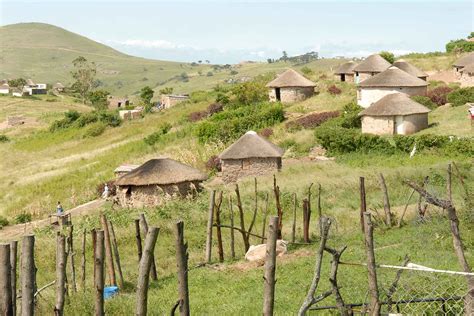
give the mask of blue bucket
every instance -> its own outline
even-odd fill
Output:
[[[109,286],[104,288],[104,294],[103,292],[104,299],[108,299],[118,294],[119,288],[116,286]]]

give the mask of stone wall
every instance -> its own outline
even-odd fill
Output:
[[[460,77],[459,82],[460,80],[461,86],[462,87],[473,87],[474,85],[474,75],[471,75],[467,73],[463,73]]]
[[[367,133],[381,135],[389,135],[396,134],[407,135],[415,133],[419,131],[428,127],[428,114],[414,114],[410,115],[393,117],[395,116],[362,116],[362,132]]]
[[[426,95],[427,89],[426,85],[421,87],[386,87],[388,88],[376,87],[373,88],[369,87],[359,87],[357,95],[357,101],[358,105],[363,106],[361,107],[368,108],[372,104],[376,102],[386,95],[397,92],[405,93],[411,96],[418,95]]]
[[[394,132],[394,120],[393,116],[362,116],[362,133],[367,133],[380,135],[393,134]]]
[[[314,87],[289,87],[285,88],[280,88],[280,101],[283,103],[289,103],[301,101],[314,95]],[[278,101],[276,95],[276,89],[272,87],[269,91],[269,99],[272,103]]]
[[[403,129],[402,127],[403,132],[400,134],[407,135],[412,134],[424,129],[428,127],[428,114],[411,114],[413,115],[408,115],[403,117]]]
[[[140,208],[141,207],[151,207],[159,205],[165,201],[174,198],[191,196],[201,190],[200,182],[182,182],[182,183],[166,185],[131,186],[119,186],[117,189],[117,194],[120,204],[124,207]]]
[[[281,167],[281,158],[248,158],[239,160],[235,159],[228,159],[222,160],[222,172],[221,172],[223,181],[227,183],[238,181],[236,180],[243,177],[254,176],[259,176],[267,173],[272,172],[278,171]]]

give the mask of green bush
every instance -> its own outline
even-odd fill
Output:
[[[117,112],[109,112],[104,111],[100,112],[97,112],[98,117],[98,121],[102,122],[111,127],[116,127],[121,125],[122,121],[122,120]]]
[[[361,126],[361,118],[359,117],[359,113],[364,109],[355,102],[352,102],[345,105],[344,105],[341,117],[342,117],[341,124],[342,127],[347,128],[360,128]]]
[[[75,126],[79,127],[83,127],[89,124],[90,124],[94,123],[98,121],[97,113],[95,112],[87,112],[89,113],[84,113],[80,115],[80,116],[74,123]]]
[[[452,92],[447,95],[447,101],[453,105],[454,106],[460,106],[464,105],[469,102],[474,102],[474,87],[467,87],[465,88],[461,88],[456,90]]]
[[[378,54],[391,64],[393,64],[395,60],[395,57],[393,53],[391,52],[386,51],[382,51]]]
[[[437,104],[434,103],[429,97],[423,96],[413,96],[410,98],[414,101],[419,103],[432,110],[437,108]]]
[[[461,39],[457,40],[452,40],[448,43],[446,45],[446,52],[470,52],[474,51],[474,42],[467,41],[464,39]]]
[[[444,136],[428,134],[421,135],[396,135],[393,137],[396,149],[407,153],[411,151],[416,143],[417,151],[420,151],[426,149],[439,149],[444,147],[450,140],[448,136]]]
[[[5,218],[6,217],[0,216],[0,229],[2,229],[4,227],[9,225],[9,221]]]
[[[247,105],[266,101],[268,98],[268,89],[265,84],[269,81],[270,77],[269,75],[260,75],[250,81],[238,84],[232,89],[232,93],[237,103]]]
[[[102,134],[105,130],[107,126],[105,123],[101,122],[97,122],[87,126],[87,127],[84,132],[83,137],[85,138],[92,137],[96,137]]]
[[[163,135],[164,135],[168,133],[172,127],[168,122],[166,122],[159,127],[157,131],[151,134],[144,138],[144,142],[149,145],[151,146],[158,142],[158,141],[162,139]]]
[[[10,140],[9,137],[3,134],[0,134],[0,143],[10,142],[8,141]]]
[[[32,218],[32,215],[29,213],[22,213],[24,214],[20,214],[15,217],[15,223],[18,224],[26,223],[31,222]]]
[[[446,143],[445,146],[444,150],[446,154],[454,154],[452,153],[458,154],[465,155],[469,157],[474,157],[474,138],[456,138],[451,141]]]
[[[64,118],[59,120],[54,121],[50,126],[49,129],[52,133],[58,130],[67,128],[71,126],[81,115],[78,111],[70,110],[64,113]]]

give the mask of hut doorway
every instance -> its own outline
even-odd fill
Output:
[[[345,82],[346,81],[345,74],[341,74],[341,82]]]
[[[281,95],[280,88],[275,88],[275,92],[276,98],[277,101],[281,101]]]
[[[395,119],[395,134],[403,135],[404,133],[404,121],[403,116],[396,116]]]
[[[131,186],[128,186],[125,193],[125,197],[128,199],[131,198],[132,188]]]

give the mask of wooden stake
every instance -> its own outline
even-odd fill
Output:
[[[376,264],[374,250],[373,229],[373,225],[371,219],[371,214],[368,212],[364,212],[364,219],[365,243],[367,259],[368,278],[370,299],[369,310],[370,315],[380,315],[380,310],[381,306],[379,302],[379,294],[377,281]]]
[[[234,261],[235,257],[235,240],[234,229],[230,229],[230,241],[231,257]],[[234,227],[234,213],[233,209],[232,196],[229,195],[229,201],[230,215],[230,219],[231,227]]]
[[[74,259],[75,255],[74,249],[73,246],[73,225],[69,225],[69,235],[67,239],[68,248],[67,252],[70,258],[69,259],[71,267],[71,279],[72,287],[74,292],[77,292],[76,282],[75,265]]]
[[[235,187],[235,191],[237,198],[237,204],[239,212],[241,232],[244,244],[245,250],[246,253],[250,247],[249,239],[248,238],[248,234],[246,234],[244,217],[244,213],[241,200],[239,187],[237,183]]]
[[[93,270],[93,277],[95,281],[96,275],[95,257],[95,250],[97,247],[97,232],[95,228],[91,230],[92,244],[92,250],[93,248],[92,255],[92,262],[94,263]]]
[[[158,235],[159,229],[155,227],[150,227],[146,235],[144,247],[144,251],[142,257],[140,261],[139,272],[137,287],[136,316],[143,316],[147,315],[147,303],[149,282],[150,272],[154,258],[154,250]]]
[[[384,205],[385,219],[385,223],[388,227],[392,227],[392,223],[391,210],[390,205],[388,192],[386,184],[385,179],[382,173],[379,174],[381,188],[382,188],[384,198],[383,199]]]
[[[297,197],[296,193],[293,194],[294,200],[293,218],[292,228],[291,241],[293,243],[295,242],[296,234],[296,220],[297,202]]]
[[[263,244],[265,241],[265,234],[267,218],[268,214],[269,196],[268,192],[266,193],[265,204],[265,208],[264,212],[262,230],[262,234],[261,243]]]
[[[367,210],[366,205],[366,200],[365,185],[365,181],[364,177],[360,177],[360,220],[361,230],[363,234],[365,232],[364,219],[364,214]]]
[[[13,315],[12,296],[11,271],[10,260],[10,244],[0,244],[0,315]]]
[[[310,243],[310,233],[309,231],[310,223],[311,209],[310,211],[309,201],[306,199],[304,199],[303,202],[303,228],[304,242],[306,243]]]
[[[17,241],[14,241],[10,242],[10,259],[11,275],[11,279],[12,307],[12,315],[16,315],[17,313],[16,303],[17,289],[16,291],[17,284],[16,280],[17,274],[17,246],[18,242]]]
[[[278,234],[278,226],[279,218],[274,216],[270,218],[269,228],[268,226],[269,235],[267,240],[266,249],[266,254],[264,271],[264,288],[263,311],[263,316],[272,316],[274,307],[275,278],[276,264],[276,246]]]
[[[206,261],[207,263],[211,263],[212,255],[212,235],[213,217],[215,205],[215,190],[211,191],[209,207],[208,212],[207,233],[206,244]]]
[[[134,220],[135,224],[135,233],[137,248],[138,257],[138,261],[140,261],[142,256],[142,242],[140,232],[140,222],[139,218]]]
[[[104,308],[104,285],[105,281],[104,264],[105,251],[104,248],[104,230],[95,231],[96,241],[94,252],[94,281],[95,303],[95,316],[101,316],[105,315]]]
[[[184,242],[184,225],[183,221],[177,221],[175,228],[175,235],[176,257],[178,272],[178,281],[179,301],[179,305],[180,315],[185,316],[190,315],[189,299],[188,284],[188,262],[187,243]]]
[[[34,315],[34,294],[36,285],[35,270],[34,249],[35,239],[33,235],[28,235],[23,237],[22,242],[21,267],[21,284],[22,288],[21,292],[22,296],[21,303],[21,316],[29,316]]]
[[[109,220],[109,225],[110,229],[113,252],[113,253],[118,272],[119,280],[119,287],[123,289],[124,285],[124,281],[123,276],[120,259],[117,241],[116,238],[113,223]]]
[[[54,309],[54,313],[56,316],[60,316],[64,315],[64,307],[66,291],[66,237],[58,232],[57,236],[56,259],[56,303]]]
[[[326,246],[325,250],[332,254],[331,267],[330,276],[329,280],[332,286],[332,293],[335,297],[336,302],[336,306],[338,307],[340,315],[345,316],[349,315],[348,309],[346,307],[338,286],[337,280],[337,276],[338,268],[340,262],[340,258],[345,250],[346,250],[347,246],[345,246],[340,250],[333,249]]]
[[[216,217],[215,222],[216,220],[216,231],[218,243],[218,250],[219,260],[220,262],[224,262],[224,254],[223,247],[222,234],[220,224],[220,215],[222,200],[223,200],[222,191],[219,194],[218,201],[215,208]]]
[[[276,202],[277,214],[279,218],[278,225],[278,239],[282,239],[282,221],[283,213],[280,201],[280,190],[277,184],[276,176],[274,174],[274,181],[273,181],[275,200]]]
[[[321,199],[321,195],[322,189],[321,184],[318,184],[318,198],[317,202],[318,218],[318,222],[320,233],[320,238],[321,238],[323,233],[321,219],[322,221],[322,214]]]
[[[254,185],[255,203],[254,210],[252,220],[249,226],[247,235],[246,238],[249,242],[252,230],[255,224],[257,212],[258,212],[258,197],[257,182],[257,178],[254,178]]]
[[[117,284],[116,280],[114,264],[112,251],[111,240],[109,231],[108,222],[106,217],[105,214],[101,214],[100,218],[103,231],[104,231],[105,245],[105,249],[106,265],[108,269],[109,280],[109,284],[113,286],[116,286]]]
[[[143,228],[144,236],[146,236],[148,232],[148,224],[146,220],[145,216],[142,212],[140,215],[140,221],[141,225]],[[152,280],[156,281],[157,279],[157,272],[155,260],[154,256],[154,252],[152,255],[152,257],[151,276]]]
[[[82,253],[81,270],[81,278],[82,290],[85,291],[86,270],[86,229],[83,230],[82,243],[82,248],[81,255]]]
[[[397,224],[397,228],[400,228],[402,224],[404,216],[406,212],[409,205],[409,203],[411,199],[415,192],[413,189],[409,196],[406,202],[404,209],[400,218]]]
[[[447,171],[447,195],[448,199],[452,204],[452,169],[451,164],[448,164]]]

